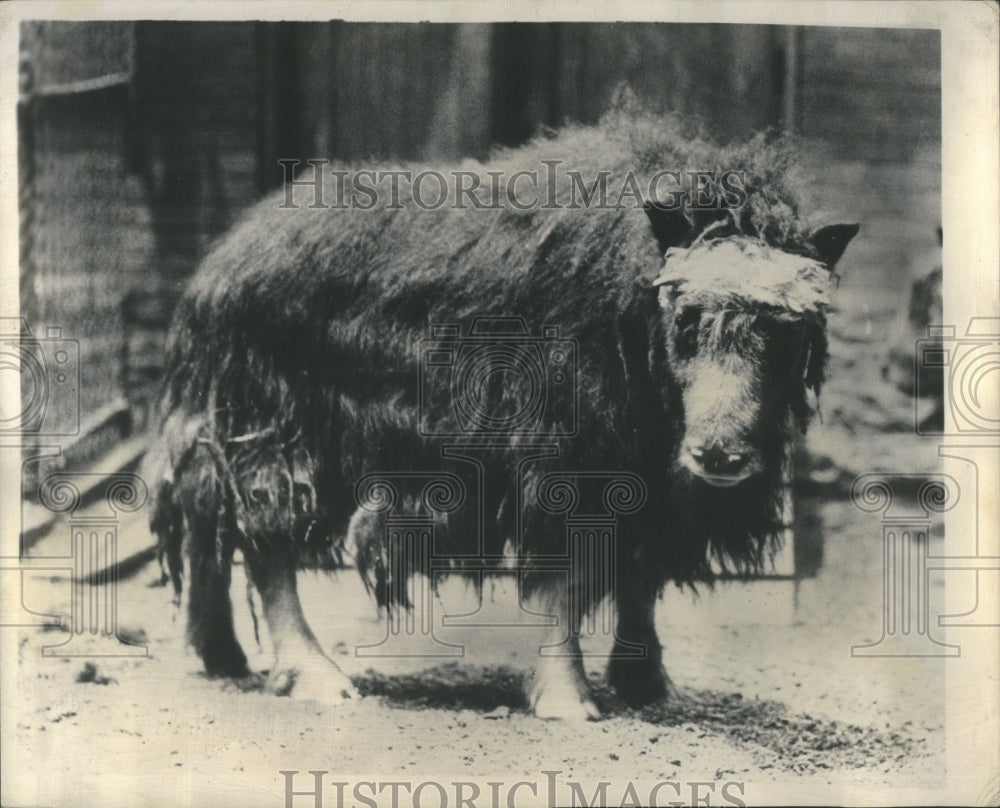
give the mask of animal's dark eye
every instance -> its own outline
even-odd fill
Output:
[[[690,358],[697,352],[698,333],[701,315],[701,310],[693,306],[683,308],[678,314],[675,321],[675,348],[677,355],[681,358]]]
[[[794,368],[804,368],[807,352],[807,348],[803,341],[803,336],[800,328],[793,324],[781,323],[768,323],[764,329],[763,334],[767,347],[768,360],[778,374],[785,375]]]

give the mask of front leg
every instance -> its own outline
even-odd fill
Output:
[[[539,584],[532,597],[532,611],[557,616],[558,622],[547,631],[545,642],[539,649],[539,658],[528,692],[529,703],[536,716],[546,719],[560,719],[578,721],[600,718],[600,713],[592,699],[584,670],[582,654],[579,643],[579,632],[581,620],[580,608],[570,596],[569,575],[556,573],[545,576],[548,580]]]
[[[634,708],[676,696],[676,690],[670,681],[662,663],[662,647],[657,636],[654,623],[656,587],[630,582],[628,586],[620,587],[614,596],[617,616],[615,638],[607,673],[608,681],[627,705]]]

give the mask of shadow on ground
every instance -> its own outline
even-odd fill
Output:
[[[671,702],[638,710],[629,709],[596,674],[591,681],[595,702],[607,721],[621,716],[656,726],[676,727],[703,737],[710,735],[723,736],[731,742],[767,758],[768,764],[799,773],[844,767],[863,768],[898,764],[931,754],[924,739],[912,734],[908,727],[886,731],[790,711],[783,703],[771,700],[745,699],[738,693],[682,688]],[[505,666],[473,666],[448,663],[413,674],[388,676],[369,669],[364,675],[352,678],[361,695],[381,697],[387,705],[400,709],[469,710],[486,714],[505,707],[516,713],[527,713],[528,706],[524,693],[525,673]]]

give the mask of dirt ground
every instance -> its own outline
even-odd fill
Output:
[[[601,683],[608,638],[597,636],[588,645],[588,666],[604,719],[579,725],[540,721],[527,713],[520,686],[539,643],[538,628],[440,629],[441,640],[466,646],[464,659],[359,659],[354,647],[379,641],[386,633],[354,573],[301,575],[306,612],[323,645],[349,674],[366,698],[338,709],[265,694],[258,678],[242,683],[207,679],[183,638],[183,619],[151,563],[120,584],[118,603],[123,636],[149,644],[149,657],[44,659],[39,647],[63,641],[63,631],[22,631],[19,645],[18,776],[37,805],[65,804],[69,793],[77,804],[99,804],[128,792],[127,804],[284,804],[284,770],[300,770],[295,790],[311,789],[309,770],[328,770],[330,780],[422,780],[432,776],[544,781],[543,771],[557,771],[561,781],[605,779],[621,790],[630,781],[745,782],[747,803],[767,785],[790,784],[800,793],[826,786],[849,789],[843,799],[854,802],[868,788],[903,783],[931,788],[943,778],[944,666],[942,659],[851,659],[849,646],[879,638],[880,572],[878,525],[844,502],[827,502],[821,509],[829,533],[827,575],[798,583],[779,581],[731,584],[714,593],[667,592],[657,615],[668,668],[681,696],[674,703],[636,713],[623,707]],[[38,611],[69,611],[65,576],[39,574],[25,587]],[[266,670],[270,658],[255,645],[240,570],[233,587],[241,638],[256,671]],[[509,587],[501,580],[485,589],[490,615],[516,624],[519,616]],[[475,610],[473,589],[454,579],[441,590],[441,604],[451,615]],[[143,530],[139,517],[119,529]]]

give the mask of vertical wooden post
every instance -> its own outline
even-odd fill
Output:
[[[785,132],[791,134],[798,132],[800,127],[800,110],[801,62],[801,45],[802,33],[800,28],[796,26],[787,26],[784,30],[784,65],[782,89],[782,124]]]

